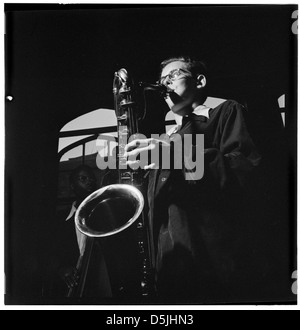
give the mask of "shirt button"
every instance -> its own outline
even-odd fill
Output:
[[[167,179],[165,177],[160,180],[163,182],[165,182]]]

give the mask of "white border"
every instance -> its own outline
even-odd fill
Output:
[[[123,306],[4,306],[4,276],[2,277],[4,273],[4,243],[2,239],[0,246],[0,310],[100,310],[111,311],[108,316],[119,310],[167,310],[171,311],[182,310],[190,311],[203,310],[299,310],[299,301],[297,306],[234,306],[196,306],[192,305],[184,306],[179,305],[173,306]],[[248,1],[244,3],[233,0],[229,2],[217,1],[202,2],[198,1],[157,1],[153,2],[147,1],[124,1],[120,0],[114,1],[105,1],[101,2],[92,0],[88,0],[89,4],[152,4],[202,4],[212,4],[221,5],[230,4],[243,5],[247,4],[251,5],[256,4],[260,5],[265,4],[282,5],[299,4],[299,0],[285,1],[281,0],[265,1]],[[0,165],[0,188],[1,192],[0,213],[4,217],[4,131],[4,109],[2,110],[0,122],[1,126],[0,145],[1,158]],[[4,34],[4,3],[21,3],[28,4],[41,3],[41,1],[33,1],[27,2],[19,0],[15,1],[8,0],[1,3],[2,7],[2,14],[0,19],[0,23],[2,28],[2,37]],[[1,76],[3,80],[2,99],[1,104],[4,106],[5,91],[4,86],[4,41],[2,38],[1,47],[2,48],[1,55]],[[46,0],[42,3],[57,4],[88,4],[81,1],[75,0],[69,1],[62,1],[58,2]],[[1,237],[4,237],[4,220],[0,228]],[[300,152],[300,147],[298,144],[298,155]],[[299,182],[297,182],[297,188],[299,188]],[[299,225],[298,227],[298,239],[299,237]],[[300,264],[298,253],[298,265]],[[298,128],[300,121],[298,117]],[[299,85],[298,87],[298,96],[299,94]],[[299,204],[299,195],[297,205]],[[298,173],[299,171],[299,163],[298,165]],[[297,211],[297,219],[299,214]]]

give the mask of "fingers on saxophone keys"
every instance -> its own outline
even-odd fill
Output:
[[[137,169],[140,168],[141,164],[140,165],[140,161],[128,161],[127,160],[126,165],[133,169]]]
[[[155,165],[154,163],[149,165],[148,165],[144,167],[144,170],[150,170],[157,169],[156,163]]]
[[[147,147],[152,141],[152,139],[137,139],[128,143],[125,147],[125,152],[132,151],[130,150],[137,149]]]
[[[131,151],[125,152],[124,155],[125,158],[135,157],[144,152],[147,152],[151,150],[152,149],[152,145],[146,145],[148,146],[138,148]]]
[[[133,149],[138,148],[141,144],[141,140],[134,140],[132,141],[125,146],[125,152],[127,152]]]

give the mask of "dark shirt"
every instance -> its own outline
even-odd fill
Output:
[[[155,170],[150,172],[148,189],[149,209],[149,219],[153,232],[155,250],[158,292],[161,298],[173,301],[191,301],[199,303],[227,299],[233,293],[234,278],[242,276],[239,264],[242,243],[243,239],[242,220],[243,191],[247,186],[247,178],[251,172],[259,163],[260,157],[247,130],[243,114],[244,110],[243,106],[234,101],[227,101],[209,111],[209,118],[202,116],[192,115],[185,119],[181,128],[176,134],[175,139],[186,134],[204,134],[204,175],[201,180],[193,181],[185,180],[186,169],[180,170]]]

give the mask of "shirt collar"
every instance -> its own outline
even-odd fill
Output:
[[[68,216],[65,221],[67,221],[71,219],[75,213],[76,213],[77,209],[75,205],[76,205],[76,202],[73,202],[70,212]]]
[[[170,136],[176,133],[180,128],[180,126],[176,125],[176,126],[171,128],[167,133],[168,136]]]
[[[198,116],[204,116],[209,119],[210,118],[209,116],[209,112],[211,109],[204,105],[201,105],[194,109],[196,110],[193,111],[193,115],[194,114]]]

